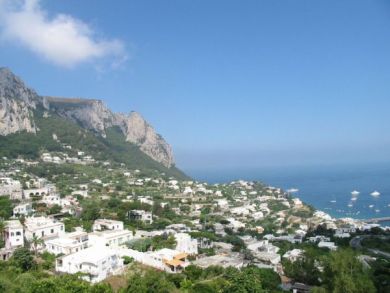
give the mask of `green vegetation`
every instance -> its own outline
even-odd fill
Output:
[[[0,157],[16,158],[21,155],[26,158],[35,159],[39,157],[42,151],[57,152],[63,152],[64,149],[61,143],[71,145],[73,149],[83,151],[97,159],[102,161],[106,160],[126,164],[127,167],[133,169],[140,169],[148,174],[152,174],[157,171],[165,174],[167,177],[172,176],[181,179],[189,179],[185,174],[175,167],[167,168],[161,164],[155,161],[145,154],[135,145],[126,141],[122,133],[116,128],[111,128],[107,130],[107,137],[104,138],[73,123],[52,113],[49,117],[43,118],[43,110],[37,110],[34,114],[34,119],[39,130],[36,134],[32,133],[23,132],[7,135],[0,140]],[[66,150],[71,155],[75,155],[75,150]],[[53,139],[55,133],[60,142]]]

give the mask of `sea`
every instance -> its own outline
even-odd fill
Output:
[[[299,190],[291,195],[298,197],[306,203],[311,205],[315,208],[325,212],[336,218],[347,217],[358,219],[367,219],[385,217],[390,217],[390,163],[375,163],[377,164],[347,165],[334,165],[294,167],[234,168],[197,170],[187,170],[188,174],[197,180],[207,182],[211,184],[218,183],[225,183],[240,179],[245,180],[253,180],[260,181],[268,185],[284,188],[284,190],[293,189]],[[370,195],[375,191],[379,192],[380,196],[374,196]],[[390,222],[381,222],[382,225],[390,226]],[[352,195],[352,191],[359,191],[358,195]]]

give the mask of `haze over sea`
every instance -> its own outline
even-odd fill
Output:
[[[280,187],[286,190],[293,188],[300,189],[294,195],[318,209],[328,213],[334,217],[348,217],[364,219],[390,216],[390,163],[375,163],[377,164],[355,165],[346,165],[298,167],[274,167],[251,169],[227,169],[221,170],[215,169],[199,170],[187,170],[188,173],[196,179],[210,183],[222,183],[240,179],[247,180],[257,180],[276,187]],[[356,200],[352,200],[351,192],[355,190],[360,192]],[[380,192],[380,196],[376,197],[369,195],[376,190]]]

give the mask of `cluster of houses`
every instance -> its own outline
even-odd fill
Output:
[[[92,282],[99,282],[111,275],[120,273],[124,270],[123,257],[130,257],[142,264],[172,273],[180,272],[184,268],[189,265],[188,255],[198,255],[198,241],[186,233],[177,232],[173,229],[152,232],[140,231],[134,232],[123,228],[123,222],[107,219],[99,219],[94,222],[92,232],[88,233],[79,228],[72,232],[65,232],[65,228],[62,222],[49,217],[26,217],[23,226],[18,219],[7,221],[4,231],[5,248],[0,250],[1,260],[7,260],[16,248],[24,246],[24,240],[33,243],[30,249],[49,252],[58,256],[56,260],[56,272],[72,274],[79,272],[87,274],[83,277]],[[176,243],[175,249],[164,248],[159,250],[142,252],[128,248],[127,243],[135,240],[162,234],[169,233],[175,237]],[[41,243],[34,245],[34,239],[40,239]]]
[[[55,155],[50,154],[52,153],[42,153],[41,158],[42,161],[46,163],[62,164],[67,163],[80,164],[85,165],[95,163],[95,159],[91,156],[89,155],[85,155],[85,153],[81,151],[77,152],[77,157],[71,157],[66,153],[58,153]],[[65,149],[70,147],[65,145]]]
[[[45,179],[32,177],[22,183],[11,176],[1,176],[0,181],[0,196],[7,195],[18,202],[13,209],[13,220],[7,221],[3,234],[5,246],[0,252],[0,259],[8,260],[17,247],[25,246],[25,241],[32,243],[37,239],[42,240],[30,249],[45,251],[57,255],[55,268],[57,272],[71,274],[80,272],[84,278],[92,282],[98,282],[112,275],[122,273],[125,267],[123,259],[130,258],[144,265],[171,273],[179,273],[191,263],[203,268],[214,265],[240,268],[250,263],[260,267],[272,269],[283,275],[282,258],[293,262],[305,256],[302,249],[293,249],[282,254],[275,242],[285,241],[295,244],[307,241],[325,249],[336,250],[337,246],[330,238],[322,235],[305,237],[311,228],[320,225],[333,230],[335,238],[349,238],[357,229],[366,230],[378,226],[351,219],[335,219],[322,211],[315,211],[307,218],[292,215],[291,211],[308,210],[299,198],[292,198],[279,188],[259,186],[254,182],[241,180],[221,185],[212,185],[192,181],[164,180],[160,178],[138,178],[139,170],[131,171],[123,170],[123,176],[130,187],[138,188],[147,184],[167,190],[158,203],[162,208],[168,206],[172,211],[189,219],[191,228],[182,223],[171,224],[160,230],[143,230],[131,231],[126,229],[123,222],[110,219],[97,219],[93,224],[91,232],[86,232],[80,226],[71,232],[66,232],[64,223],[53,216],[38,216],[31,202],[44,204],[48,207],[59,206],[62,213],[77,216],[82,212],[78,199],[90,197],[90,187],[98,185],[110,191],[112,186],[101,178],[91,179],[88,184],[73,185],[70,194],[62,198],[58,193],[56,187]],[[244,230],[251,230],[263,235],[258,238],[247,235],[240,237],[251,257],[245,257],[243,253],[235,251],[232,244],[226,242],[214,241],[204,237],[192,238],[189,233],[207,230],[222,237],[232,234],[241,235]],[[174,248],[152,249],[141,251],[130,248],[133,242],[163,235],[172,235],[176,243]],[[43,162],[60,163],[66,162],[89,163],[95,161],[80,151],[76,159],[63,155],[54,156],[49,153],[43,153],[41,158]],[[128,210],[126,215],[129,220],[142,222],[147,225],[152,225],[157,218],[151,211],[140,209]],[[155,206],[156,202],[154,196],[124,193],[121,199],[123,203],[136,201],[145,205]],[[266,234],[262,221],[270,219],[276,228],[270,234]],[[218,217],[224,220],[207,223],[208,217]],[[203,249],[213,249],[213,256],[202,253]],[[18,220],[21,215],[24,219],[23,224]],[[109,194],[100,196],[109,199]],[[199,221],[202,214],[204,221]]]

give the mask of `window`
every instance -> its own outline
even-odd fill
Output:
[[[21,232],[19,231],[15,233],[17,234],[15,235],[20,236],[21,234]]]
[[[14,232],[11,232],[11,236],[14,236]]]
[[[51,229],[51,233],[53,234],[54,233],[54,229]]]

